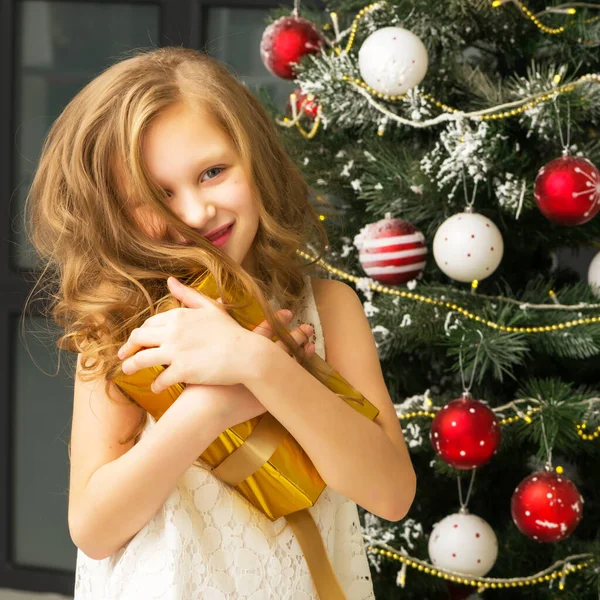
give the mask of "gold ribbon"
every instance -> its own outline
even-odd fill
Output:
[[[346,597],[336,576],[328,557],[322,538],[311,514],[307,508],[302,510],[283,516],[291,526],[306,559],[318,595],[321,600],[346,600]]]
[[[265,463],[269,460],[288,432],[271,413],[266,412],[243,444],[226,457],[211,473],[224,482],[234,487],[252,475]],[[321,600],[347,600],[337,578],[330,561],[322,538],[312,515],[307,508],[283,516],[295,535],[305,558],[318,595]]]
[[[271,413],[265,412],[260,420],[243,444],[224,459],[224,460],[210,472],[226,483],[235,487],[252,475],[265,463],[269,460],[288,432],[275,418]]]

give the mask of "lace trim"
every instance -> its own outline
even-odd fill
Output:
[[[313,328],[313,334],[308,340],[315,344],[315,352],[324,360],[326,360],[325,353],[325,348],[322,328],[317,309],[311,277],[308,274],[304,276],[305,284],[304,292],[300,301],[299,308],[289,327],[291,330],[297,327],[302,323],[310,324]]]

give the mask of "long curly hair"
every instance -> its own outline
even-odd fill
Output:
[[[276,321],[268,298],[295,312],[303,292],[303,277],[317,262],[302,264],[297,248],[319,248],[317,261],[328,246],[327,234],[309,199],[308,185],[278,139],[278,131],[257,98],[221,62],[191,48],[163,47],[146,50],[138,49],[100,73],[73,97],[50,128],[43,145],[38,165],[25,205],[25,230],[39,257],[41,273],[28,297],[23,315],[37,287],[43,295],[47,313],[61,329],[57,347],[81,354],[81,380],[88,381],[103,377],[109,398],[121,363],[115,352],[150,315],[181,304],[171,297],[165,281],[170,274],[185,282],[209,271],[214,276],[226,309],[241,305],[230,304],[228,290],[240,289],[258,301],[269,323],[296,357],[301,360],[301,348]],[[163,111],[179,102],[208,111],[234,144],[248,176],[259,213],[259,226],[251,248],[257,272],[250,274],[226,254],[180,220],[169,207],[166,194],[151,177],[142,159],[142,144],[148,125]],[[198,245],[184,246],[149,237],[137,224],[127,208],[125,189],[136,190],[136,198],[150,209],[151,213],[185,237]],[[145,424],[145,417],[136,431],[124,443],[137,436]]]

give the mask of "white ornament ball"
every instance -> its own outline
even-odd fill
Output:
[[[413,33],[400,27],[391,26],[378,29],[366,39],[359,50],[358,59],[359,68],[362,79],[378,93],[394,95],[403,94],[421,82],[427,72],[428,64],[428,58],[427,51],[422,41]]]
[[[590,286],[592,286],[593,291],[596,296],[600,297],[600,254],[599,252],[592,260],[589,266],[588,271],[588,282]]]
[[[443,272],[454,280],[465,282],[485,279],[494,272],[502,260],[504,247],[502,235],[497,227],[490,219],[476,212],[464,212],[452,216],[439,227],[435,235],[433,243],[433,252],[436,263]]]
[[[435,524],[430,535],[428,549],[430,560],[437,568],[450,570],[469,575],[481,577],[488,573],[495,563],[498,552],[498,543],[496,535],[491,527],[486,521],[479,517],[466,512],[465,514],[461,513],[452,514]]]

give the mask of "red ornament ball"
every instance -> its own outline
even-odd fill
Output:
[[[567,538],[576,528],[582,517],[583,506],[584,500],[574,484],[563,475],[550,471],[540,471],[532,474],[524,479],[517,487],[513,493],[511,501],[511,512],[514,523],[523,534],[535,540],[542,542],[556,542]]]
[[[318,53],[324,44],[323,36],[313,23],[301,17],[290,16],[280,18],[268,26],[263,33],[260,46],[260,55],[265,66],[273,75],[286,79],[294,79],[295,75],[293,63],[298,63],[304,55]]]
[[[481,466],[490,460],[499,447],[501,436],[500,424],[493,411],[481,401],[474,399],[467,394],[460,398],[448,402],[437,414],[432,422],[430,430],[430,440],[437,455],[448,464],[457,469],[471,469]]]
[[[294,91],[296,98],[295,104],[297,113],[299,113],[303,103],[306,99],[304,106],[304,114],[308,116],[309,119],[313,120],[317,115],[318,105],[314,100],[314,98],[311,94],[307,95],[303,93],[300,87],[297,87]],[[288,97],[286,105],[287,115],[291,117],[293,115],[291,97]]]
[[[403,284],[415,278],[422,273],[426,263],[427,248],[423,234],[412,224],[405,220],[397,218],[391,218],[391,213],[386,213],[385,218],[379,221],[366,225],[354,239],[354,244],[359,250],[359,261],[366,275],[381,283],[393,285]]]
[[[534,196],[540,210],[549,220],[561,225],[579,225],[590,221],[600,210],[600,172],[592,162],[586,158],[565,156],[555,159],[540,169],[536,177],[534,188]]]

